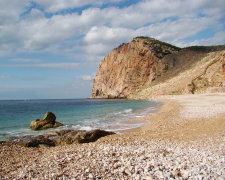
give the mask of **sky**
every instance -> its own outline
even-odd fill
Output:
[[[225,44],[225,0],[109,0],[0,0],[0,100],[25,99],[52,99],[75,98],[85,98],[90,96],[93,79],[98,68],[99,62],[114,48],[123,43],[127,43],[137,36],[146,36],[155,38],[175,45],[181,47],[196,45],[210,45]]]

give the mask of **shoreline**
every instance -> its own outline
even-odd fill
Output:
[[[34,113],[38,115],[36,115],[31,118],[26,118],[30,116],[31,116],[28,111],[29,116],[28,115],[25,117],[23,113],[21,116],[20,112],[15,112],[14,114],[18,114],[19,119],[16,121],[22,122],[17,129],[13,127],[10,123],[11,119],[6,117],[2,117],[3,124],[2,133],[0,133],[0,141],[13,137],[21,137],[30,135],[35,136],[42,135],[49,131],[74,130],[82,130],[89,131],[93,130],[98,129],[117,132],[121,130],[142,126],[143,125],[142,121],[139,125],[140,120],[133,123],[125,123],[132,119],[136,119],[139,117],[144,116],[150,112],[155,110],[151,110],[151,106],[156,107],[155,103],[147,102],[141,100],[136,102],[131,101],[123,104],[123,100],[120,105],[121,107],[113,109],[114,104],[117,103],[114,99],[111,106],[111,103],[109,99],[106,103],[108,105],[109,103],[109,110],[105,112],[105,108],[101,109],[103,107],[97,108],[98,112],[90,113],[94,108],[90,106],[92,108],[87,109],[87,113],[84,111],[76,113],[76,110],[74,118],[71,114],[74,112],[67,112],[68,116],[62,111],[57,111],[57,109],[46,107],[44,111]],[[48,108],[51,111],[57,115],[57,121],[61,122],[65,125],[58,128],[52,128],[39,131],[34,131],[29,128],[31,120],[37,118],[41,118],[40,116],[46,112]],[[4,124],[4,119],[9,119],[8,122]],[[25,118],[26,123],[23,123],[23,115]],[[35,112],[36,103],[34,104],[33,108]],[[56,105],[60,105],[60,100]],[[81,107],[85,110],[86,106]],[[105,100],[101,100],[104,104]],[[43,103],[45,105],[47,101]],[[95,105],[95,100],[94,103],[90,102]],[[85,100],[84,98],[80,100]],[[81,101],[82,106],[83,101]],[[120,103],[119,99],[118,103]],[[20,108],[24,108],[23,106]],[[99,112],[102,111],[103,113]],[[10,124],[12,127],[11,129]],[[76,108],[76,106],[73,107]]]
[[[189,138],[189,140],[195,140],[205,135],[209,135],[212,136],[217,133],[225,132],[225,93],[208,93],[210,94],[178,95],[167,95],[159,96],[155,98],[157,101],[162,102],[162,106],[154,113],[140,119],[149,123],[145,125],[138,128],[123,131],[126,133],[138,133],[145,134],[150,130],[152,134],[151,138],[155,137],[159,138],[161,137],[172,140],[184,140]],[[178,126],[180,129],[174,129],[174,126]],[[156,129],[160,129],[164,133],[161,133]]]
[[[190,178],[199,179],[205,178],[224,179],[225,177],[224,165],[225,127],[225,93],[208,94],[165,96],[156,97],[164,103],[161,107],[159,111],[143,118],[149,122],[148,125],[130,130],[128,130],[123,134],[112,135],[101,138],[95,142],[86,144],[75,144],[48,148],[44,147],[38,148],[27,148],[16,146],[0,146],[0,178],[61,178],[68,179],[72,178],[87,179],[99,178],[102,179],[116,178],[123,179],[147,179],[174,178],[186,179]],[[25,154],[21,158],[20,154]]]
[[[137,110],[134,104],[134,107],[126,107],[128,108],[123,107],[123,109],[115,111],[109,112],[107,117],[106,115],[106,120],[104,121],[102,117],[100,117],[100,121],[102,121],[102,124],[91,126],[91,121],[94,125],[95,123],[95,119],[99,117],[97,117],[90,119],[89,124],[69,124],[65,123],[64,126],[60,126],[59,128],[51,128],[42,130],[34,131],[29,128],[29,124],[23,127],[21,125],[20,129],[15,129],[13,132],[13,129],[4,133],[0,134],[0,141],[2,141],[11,138],[17,137],[32,136],[36,136],[43,135],[49,132],[50,131],[73,130],[77,130],[90,131],[99,129],[107,131],[112,131],[116,133],[119,133],[128,129],[131,129],[142,126],[147,123],[144,120],[143,122],[139,120],[140,116],[141,118],[143,117],[150,113],[154,113],[158,108],[159,106],[158,102],[152,102],[150,100],[150,104],[145,100],[148,105],[143,105],[143,107],[138,107]],[[143,100],[140,100],[140,103],[142,103]],[[71,120],[74,117],[70,117]],[[131,103],[135,103],[137,102],[133,102]]]
[[[139,131],[139,129],[144,127],[148,125],[150,123],[149,120],[146,119],[146,117],[150,117],[155,114],[158,113],[164,104],[162,101],[154,99],[147,99],[149,100],[145,99],[148,101],[153,101],[157,103],[157,104],[154,108],[154,110],[152,110],[143,116],[139,117],[137,117],[122,121],[127,124],[131,123],[130,124],[132,124],[132,123],[143,124],[137,127],[128,127],[130,128],[115,131],[111,130],[117,134],[121,135],[126,134],[133,132]],[[153,107],[151,106],[149,106],[149,107],[144,110],[151,108]],[[142,110],[141,110],[141,111],[145,112]]]

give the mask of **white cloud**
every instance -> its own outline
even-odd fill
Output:
[[[4,80],[12,78],[12,76],[6,75],[0,75],[0,80]]]
[[[64,69],[75,69],[77,68],[79,64],[77,63],[43,63],[41,64],[0,64],[0,67],[17,67],[32,68],[49,68]]]
[[[10,3],[5,0],[0,3],[0,18],[5,20],[1,22],[0,31],[0,55],[8,54],[12,52],[16,53],[25,52],[47,52],[67,54],[71,54],[75,50],[82,50],[86,53],[97,57],[106,55],[110,50],[123,42],[128,42],[133,36],[145,35],[154,37],[171,43],[180,41],[184,38],[192,36],[208,27],[214,28],[215,32],[223,29],[220,21],[225,15],[224,1],[220,0],[215,1],[205,0],[143,0],[136,4],[124,8],[110,7],[101,9],[96,7],[109,2],[117,2],[117,0],[106,1],[106,0],[95,1],[87,0],[58,0],[54,1],[48,0],[36,0],[35,2],[43,8],[43,11],[33,8],[29,13],[25,13],[21,18],[21,14],[30,6],[31,1],[27,0],[16,0]],[[88,4],[92,5],[91,8],[84,9],[81,14],[75,12],[63,14],[54,14],[50,17],[46,17],[44,12],[54,12],[70,8],[81,7]],[[13,13],[9,10],[14,9]]]
[[[177,41],[176,44],[181,47],[193,46],[200,45],[220,45],[224,43],[225,41],[225,31],[221,31],[221,32],[214,33],[216,34],[212,37],[205,39],[196,40],[192,41]]]
[[[14,58],[9,61],[16,62],[29,63],[39,63],[43,61],[44,60],[39,59],[35,59],[23,58]]]
[[[105,26],[101,26],[99,27],[95,26],[90,29],[90,30],[86,35],[84,38],[84,42],[88,43],[86,44],[92,43],[96,43],[100,42],[105,43],[118,42],[120,40],[124,41],[125,40],[126,40],[131,37],[126,37],[129,36],[130,30],[125,28],[110,28]]]
[[[214,23],[214,19],[204,17],[200,18],[182,18],[175,21],[169,20],[162,22],[157,23],[147,26],[135,29],[122,28],[101,26],[99,27],[93,26],[83,39],[84,49],[88,54],[103,55],[110,52],[110,50],[116,47],[120,44],[124,42],[129,42],[133,37],[140,36],[150,36],[158,39],[164,41],[177,45],[177,39],[183,39],[194,35]]]
[[[75,8],[83,6],[91,3],[91,0],[54,0],[54,2],[51,1],[53,0],[36,0],[33,2],[36,2],[38,4],[48,12],[56,12],[64,9],[71,8]]]
[[[2,25],[16,23],[19,19],[20,18],[20,14],[23,13],[27,5],[29,5],[29,1],[27,0],[14,0],[9,2],[8,0],[1,0],[0,3],[0,28],[1,26]]]
[[[32,10],[30,15],[28,15],[21,21],[15,24],[9,24],[1,26],[0,40],[1,46],[0,44],[0,49],[8,51],[9,50],[19,52],[33,52],[42,51],[48,49],[53,46],[57,44],[61,44],[61,48],[63,47],[62,42],[66,41],[72,37],[75,38],[87,32],[91,26],[96,25],[103,23],[105,23],[101,21],[101,14],[99,14],[99,9],[89,9],[85,11],[80,15],[74,13],[66,15],[56,15],[49,18],[45,18],[42,11],[36,10]]]
[[[38,4],[48,12],[54,12],[52,13],[66,9],[77,8],[87,5],[97,6],[97,7],[102,5],[106,3],[114,2],[116,3],[122,1],[120,0],[86,0],[53,0],[55,1],[49,0],[34,0],[34,2],[36,2]]]
[[[206,45],[204,44],[209,45],[221,44],[225,42],[225,31],[219,31],[221,32],[216,32],[214,36],[212,38],[204,39],[200,40],[200,44],[199,42],[200,45]]]
[[[97,56],[104,56],[112,50],[110,49],[112,49],[118,46],[122,43],[127,42],[135,35],[134,31],[129,29],[123,28],[112,28],[104,26],[98,27],[95,26],[91,28],[91,29],[86,35],[83,40],[83,48],[86,53],[91,54]]]
[[[95,78],[95,74],[94,73],[86,75],[78,76],[78,78],[84,80],[85,81],[89,81],[94,79]]]
[[[203,17],[201,18],[182,18],[175,21],[170,20],[163,22],[153,24],[149,26],[143,27],[136,30],[135,34],[138,35],[145,35],[153,37],[163,41],[165,41],[173,44],[177,42],[177,40],[187,38],[192,36],[201,31],[209,26],[214,24],[214,20],[210,18]]]

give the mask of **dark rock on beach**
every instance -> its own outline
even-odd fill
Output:
[[[56,120],[56,118],[55,114],[51,112],[47,112],[44,116],[42,120],[38,119],[32,121],[30,125],[30,128],[33,130],[42,130],[50,128],[55,128],[61,126],[63,126],[63,124],[54,120]]]
[[[44,135],[48,136],[49,139],[55,142],[55,145],[61,145],[79,143],[86,143],[93,142],[102,137],[109,135],[115,134],[114,132],[108,131],[100,130],[96,129],[98,130],[87,131],[79,130],[65,130],[48,132]]]
[[[51,146],[64,145],[68,144],[85,143],[93,142],[102,137],[109,135],[116,134],[113,132],[101,130],[84,131],[80,130],[62,130],[60,131],[50,131],[42,135],[35,136],[31,135],[19,137],[13,137],[3,140],[3,143],[14,144],[23,145],[21,146],[29,147],[33,147],[46,146],[50,147]]]
[[[48,138],[48,137],[41,135],[36,136],[30,135],[26,135],[28,136],[15,137],[11,137],[7,139],[3,140],[4,143],[15,144],[27,147],[37,147],[41,144],[43,144],[47,146],[55,146],[55,142],[49,139]]]

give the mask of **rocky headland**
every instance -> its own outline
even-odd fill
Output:
[[[99,66],[99,68],[93,83],[92,92],[92,98],[128,98],[137,99],[141,98],[145,99],[151,97],[159,95],[180,94],[189,94],[209,92],[225,92],[225,46],[196,46],[184,48],[179,48],[164,42],[159,41],[155,39],[146,37],[138,37],[133,39],[130,43],[120,45],[119,47],[112,50],[102,61]]]

